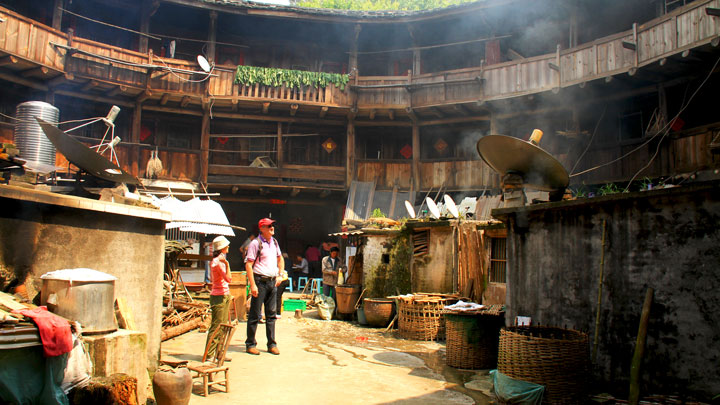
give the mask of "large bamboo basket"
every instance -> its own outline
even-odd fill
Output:
[[[444,315],[446,327],[446,362],[448,366],[465,369],[490,369],[497,367],[499,333],[504,324],[504,317],[499,314],[489,315],[472,312],[465,312],[446,311]]]
[[[418,294],[411,296],[398,296],[398,327],[401,336],[407,339],[430,341],[435,340],[445,340],[445,321],[443,316],[444,306],[453,304],[458,301],[457,297],[441,295],[425,294]]]
[[[509,327],[501,330],[499,344],[498,371],[512,378],[531,382],[545,386],[544,403],[557,404],[585,404],[586,378],[589,368],[589,343],[587,334],[574,330],[546,327]]]

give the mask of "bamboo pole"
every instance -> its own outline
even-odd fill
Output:
[[[639,403],[640,393],[639,383],[642,360],[645,348],[650,309],[652,304],[654,291],[653,288],[648,288],[646,294],[641,316],[636,343],[635,349],[631,365],[630,386],[628,403],[632,405],[636,405]]]
[[[601,253],[598,286],[598,293],[596,315],[593,350],[592,355],[592,363],[596,365],[597,354],[599,342],[599,333],[601,312],[604,269],[604,255],[606,240],[606,219],[603,219],[602,226],[602,234]]]

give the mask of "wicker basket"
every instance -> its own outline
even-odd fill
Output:
[[[465,369],[488,369],[496,367],[498,354],[498,340],[499,332],[504,323],[504,318],[499,316],[468,314],[445,312],[446,332],[446,362],[448,366]]]
[[[499,344],[498,371],[512,378],[531,382],[545,386],[544,403],[561,404],[576,404],[585,403],[586,376],[589,369],[589,343],[587,334],[578,331],[546,327],[511,327],[501,330]]]
[[[407,339],[430,341],[433,340],[445,340],[445,323],[443,315],[444,306],[457,302],[457,298],[446,298],[438,296],[426,295],[416,296],[408,298],[399,299],[398,304],[398,327],[401,336]]]

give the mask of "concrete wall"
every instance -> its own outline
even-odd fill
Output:
[[[453,236],[453,231],[451,227],[431,227],[429,237],[428,254],[413,258],[411,277],[412,287],[412,292],[441,293],[453,293],[454,289],[453,274],[456,248]]]
[[[47,272],[60,269],[84,267],[101,271],[117,277],[115,295],[126,299],[139,331],[147,334],[147,348],[148,364],[152,369],[157,362],[160,346],[162,299],[162,283],[164,260],[164,238],[165,214],[159,211],[23,189],[10,186],[0,186],[0,257],[0,265],[13,272],[18,277],[28,276],[27,284],[31,298],[41,289],[40,276]]]
[[[603,220],[607,220],[607,227],[597,375],[615,390],[626,389],[629,373],[645,291],[649,286],[655,289],[654,303],[651,310],[643,368],[644,393],[694,392],[708,399],[720,391],[720,377],[717,366],[720,362],[720,324],[717,320],[720,309],[720,191],[717,184],[712,184],[610,196],[511,209],[494,210],[493,215],[508,222],[508,245],[507,322],[512,323],[516,315],[531,316],[534,323],[585,330],[594,335]]]

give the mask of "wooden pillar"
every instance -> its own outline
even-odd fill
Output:
[[[209,15],[210,17],[208,37],[208,46],[207,50],[208,54],[207,56],[210,63],[215,62],[216,46],[217,20],[218,15],[217,11],[211,11]]]
[[[63,12],[61,9],[63,6],[63,0],[55,0],[53,8],[52,27],[57,30],[60,31],[62,27],[62,20]]]
[[[413,50],[412,65],[412,75],[417,75],[421,74],[421,50],[416,48],[420,45],[419,44],[416,37],[416,30],[414,26],[408,24],[407,28],[410,36],[412,40],[412,44],[414,48]]]
[[[207,183],[209,164],[209,156],[210,134],[210,119],[209,110],[205,110],[203,114],[202,120],[201,131],[201,168],[200,177],[199,181],[203,183]]]
[[[359,35],[363,27],[359,24],[356,24],[354,28],[354,35],[351,41],[350,53],[349,58],[349,74],[357,76],[358,60],[358,54],[357,56],[358,48],[358,43]]]
[[[140,32],[145,34],[149,34],[150,21],[151,13],[151,0],[143,0],[140,6]],[[139,40],[138,49],[139,53],[147,53],[149,44],[148,41],[149,40],[147,36],[140,36]]]
[[[347,149],[346,158],[346,187],[349,187],[351,183],[355,178],[355,126],[353,120],[349,120],[347,126],[346,149]]]
[[[277,148],[276,146],[277,153],[277,157],[276,158],[277,162],[277,167],[280,168],[283,166],[284,154],[283,149],[282,126],[282,122],[278,122],[277,125]]]
[[[141,128],[142,110],[142,103],[136,102],[133,112],[130,136],[130,141],[133,145],[130,149],[130,160],[129,162],[131,173],[137,176],[143,175],[140,171],[140,160],[141,162],[140,150],[139,141]]]
[[[420,177],[419,156],[420,158],[420,128],[418,124],[414,121],[412,128],[412,164],[413,186],[414,191],[420,191],[422,184]]]

